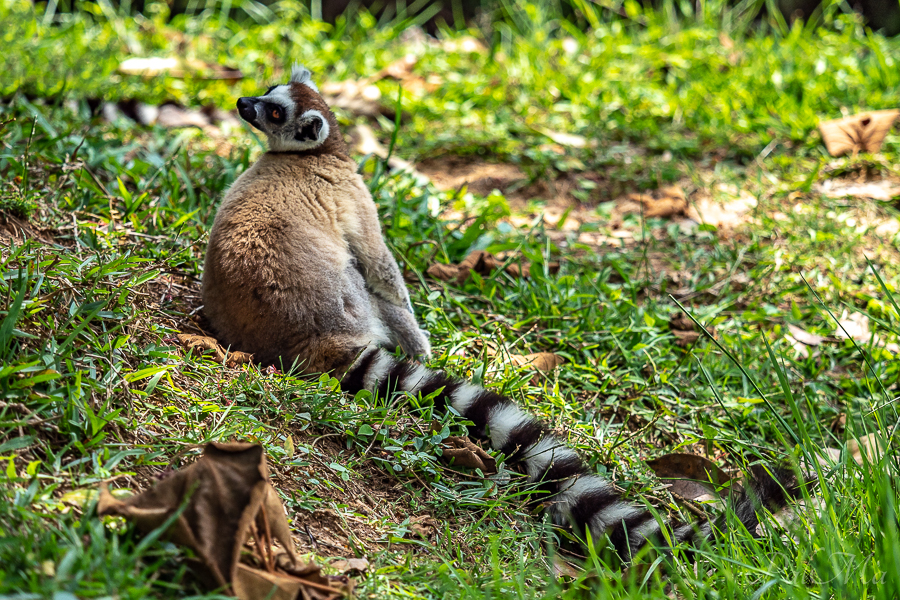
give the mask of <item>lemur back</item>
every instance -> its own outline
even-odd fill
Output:
[[[207,251],[203,281],[204,312],[221,341],[254,354],[262,364],[281,362],[288,368],[296,361],[303,372],[342,371],[369,344],[400,344],[410,355],[426,355],[431,351],[426,337],[417,327],[400,270],[383,241],[376,207],[342,140],[335,118],[308,79],[308,71],[299,69],[289,84],[272,88],[263,97],[239,100],[240,115],[267,133],[272,149],[239,177],[225,197],[216,216]]]
[[[223,200],[211,233],[203,280],[204,309],[219,339],[237,350],[253,353],[259,363],[296,364],[303,373],[333,372],[342,378],[342,388],[350,394],[365,388],[385,396],[396,391],[435,396],[437,407],[450,406],[474,424],[470,432],[523,468],[557,525],[571,525],[578,535],[590,535],[597,545],[607,539],[625,560],[651,540],[665,545],[664,528],[673,543],[691,542],[711,536],[715,524],[704,521],[676,525],[657,518],[650,511],[621,497],[612,484],[598,475],[545,424],[502,395],[413,362],[398,359],[381,348],[401,347],[408,356],[426,357],[431,353],[427,335],[418,328],[399,268],[384,243],[375,206],[339,134],[337,122],[303,68],[295,67],[289,84],[272,87],[262,96],[238,100],[240,116],[267,134],[270,150],[239,178]],[[746,492],[732,507],[740,521],[753,532],[757,524],[757,507],[782,507],[796,490],[791,472],[779,470],[777,480],[757,468]]]

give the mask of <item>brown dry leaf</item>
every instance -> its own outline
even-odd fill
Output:
[[[862,342],[868,342],[871,337],[868,317],[861,313],[854,312],[847,315],[846,313],[838,320],[838,324],[835,333],[836,337],[844,339],[851,339]]]
[[[787,324],[787,328],[793,338],[797,341],[808,346],[817,346],[828,339],[819,335],[810,333],[803,329],[793,324]]]
[[[891,109],[866,112],[840,119],[827,121],[820,123],[819,128],[829,154],[835,157],[850,153],[855,155],[859,152],[875,153],[879,151],[884,140],[900,113],[900,109]]]
[[[866,461],[870,463],[877,461],[888,449],[883,434],[872,433],[859,438],[849,440],[846,445],[847,451],[856,462],[861,465]]]
[[[673,314],[669,321],[669,325],[671,330],[691,331],[695,330],[695,325],[688,315],[682,312],[678,312]]]
[[[547,352],[540,352],[526,355],[510,354],[508,362],[516,366],[532,368],[539,371],[551,371],[565,362],[564,358],[558,355]]]
[[[296,576],[279,572],[270,572],[239,563],[236,569],[233,584],[234,595],[242,600],[333,600],[344,597],[349,598],[353,597],[353,581],[345,576],[325,576],[320,573],[320,567],[312,563],[299,563],[303,566],[311,565],[314,569],[301,569],[305,574]]]
[[[719,186],[718,191],[723,193],[724,199],[716,200],[707,194],[695,195],[690,206],[686,209],[686,215],[695,222],[712,225],[721,230],[728,230],[736,228],[743,223],[747,214],[757,206],[757,199],[745,191],[736,189],[730,186]]]
[[[663,218],[684,215],[688,205],[684,192],[679,186],[665,186],[649,193],[637,194],[633,193],[626,196],[624,202],[619,202],[614,212],[613,221],[617,222],[617,215],[620,223],[620,215],[628,213],[641,213],[647,218]]]
[[[474,443],[466,437],[458,436],[451,436],[446,439],[442,447],[442,459],[455,466],[460,466],[475,469],[480,469],[485,476],[497,472],[495,459],[482,448]]]
[[[680,347],[686,347],[697,341],[702,335],[700,331],[696,331],[694,322],[684,313],[679,312],[672,315],[669,322],[670,329],[672,333],[676,338],[676,345]]]
[[[209,443],[195,463],[174,473],[143,493],[132,496],[123,501],[114,498],[106,486],[101,487],[98,508],[99,515],[116,515],[131,520],[146,534],[159,527],[185,505],[184,509],[166,533],[173,542],[190,547],[197,555],[213,587],[231,587],[234,595],[244,600],[311,598],[330,600],[350,594],[346,581],[334,586],[319,574],[319,567],[313,564],[298,563],[282,503],[270,484],[264,451],[260,445],[245,443]],[[253,556],[264,568],[260,569],[239,562],[246,543],[253,538]],[[277,540],[283,551],[277,557],[272,546]]]
[[[426,270],[426,274],[435,279],[446,281],[456,280],[459,273],[459,268],[455,265],[448,265],[435,263]]]
[[[345,574],[352,571],[356,571],[360,573],[363,573],[367,571],[369,567],[369,561],[365,558],[352,558],[348,559],[339,559],[330,563],[329,566],[340,571]]]
[[[410,525],[409,525],[411,533],[426,540],[430,538],[433,533],[439,530],[437,522],[429,515],[421,515],[410,518]]]
[[[697,341],[700,337],[702,333],[695,331],[673,330],[671,331],[676,338],[675,344],[680,347],[686,347]]]
[[[577,578],[583,571],[575,566],[575,565],[565,560],[558,554],[554,554],[552,558],[552,569],[554,574],[557,578],[565,576],[566,577]]]
[[[187,334],[178,334],[177,337],[185,350],[192,351],[196,351],[200,354],[206,354],[206,351],[213,351],[209,356],[216,362],[221,363],[230,368],[243,364],[252,364],[253,355],[248,353],[237,351],[228,352],[212,337]]]
[[[698,455],[682,453],[671,453],[646,463],[660,479],[673,480],[668,490],[688,500],[694,500],[711,492],[715,493],[717,487],[730,481],[730,477],[710,460]]]
[[[462,285],[468,278],[472,270],[482,276],[488,276],[496,269],[503,265],[505,261],[500,260],[490,253],[480,250],[472,252],[462,261],[457,265],[432,264],[425,273],[436,279],[447,281],[455,280],[458,285]],[[506,266],[505,271],[515,277],[530,277],[530,265],[524,261],[523,264],[511,263]],[[555,274],[559,269],[559,263],[549,263],[548,267],[550,272]]]

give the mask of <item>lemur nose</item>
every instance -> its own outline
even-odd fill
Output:
[[[256,102],[254,98],[242,97],[237,102],[237,108],[239,113],[242,118],[250,122],[254,121],[257,118],[255,106]]]

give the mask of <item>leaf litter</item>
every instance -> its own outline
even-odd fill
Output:
[[[838,119],[821,122],[819,128],[824,142],[829,153],[835,157],[850,154],[855,155],[861,152],[876,153],[880,150],[884,140],[900,113],[900,109],[889,109],[862,113]]]
[[[146,491],[123,500],[116,499],[106,486],[101,487],[98,514],[120,516],[133,522],[146,535],[165,525],[165,535],[175,543],[191,548],[200,560],[195,566],[210,588],[221,588],[243,600],[284,599],[331,600],[352,595],[353,582],[349,578],[323,575],[318,564],[300,561],[295,550],[283,504],[270,483],[264,450],[261,445],[246,443],[209,443],[196,462],[170,475]]]

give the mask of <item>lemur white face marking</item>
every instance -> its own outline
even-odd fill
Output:
[[[283,152],[311,150],[323,144],[330,134],[330,127],[328,121],[320,110],[299,105],[291,91],[291,84],[298,83],[304,85],[317,94],[319,90],[311,80],[309,70],[299,65],[294,65],[289,84],[272,86],[263,96],[240,98],[237,103],[239,114],[246,121],[267,135],[270,151]]]

